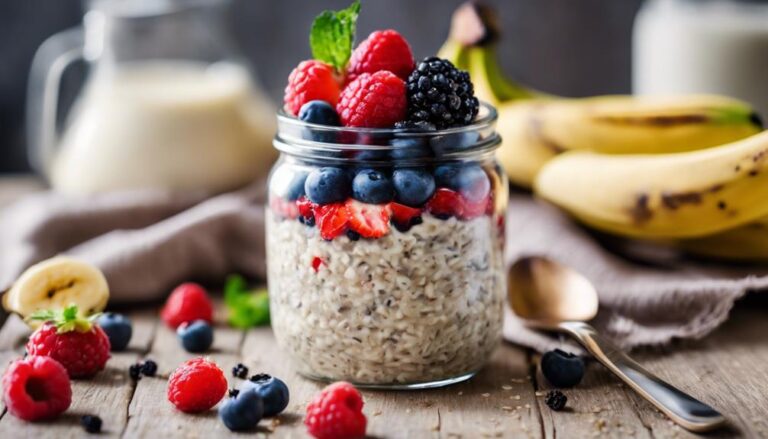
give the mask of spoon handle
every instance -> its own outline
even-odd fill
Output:
[[[688,430],[698,432],[707,431],[722,425],[725,421],[724,416],[708,405],[698,400],[657,377],[628,356],[606,339],[598,334],[592,326],[581,322],[564,322],[557,325],[560,329],[574,336],[594,357],[622,380],[675,422]]]

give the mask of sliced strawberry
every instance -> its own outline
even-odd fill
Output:
[[[426,210],[436,216],[462,216],[464,201],[459,193],[446,188],[438,188],[435,192],[431,199],[426,203]]]
[[[343,203],[334,203],[330,204],[317,206],[314,210],[316,220],[322,239],[331,240],[340,235],[346,230],[350,218],[347,209]]]
[[[299,214],[299,210],[295,203],[286,200],[278,196],[270,196],[270,208],[277,214],[282,217],[287,218],[294,219],[298,218]]]
[[[389,232],[389,226],[390,212],[386,205],[378,205],[362,203],[353,199],[349,199],[345,205],[349,214],[349,224],[352,230],[358,233],[363,237],[368,238],[380,238]]]
[[[471,202],[462,197],[463,208],[459,218],[466,220],[478,217],[486,214],[491,204],[491,200],[490,196],[486,196],[485,198],[478,202]]]
[[[391,213],[391,217],[392,221],[402,225],[407,225],[411,223],[412,219],[421,215],[421,209],[411,207],[401,204],[395,202],[391,202],[388,206]]]
[[[305,196],[301,196],[295,202],[298,209],[299,214],[304,217],[307,218],[314,216],[313,211],[314,206],[312,202]]]

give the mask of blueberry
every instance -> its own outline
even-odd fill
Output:
[[[344,201],[350,196],[350,181],[347,172],[339,168],[327,167],[323,167],[310,172],[305,182],[305,190],[306,194],[313,203],[325,204]]]
[[[405,160],[432,157],[432,153],[428,146],[429,140],[418,136],[406,136],[396,138],[391,141],[391,145],[393,148],[391,152],[392,159],[397,160]]]
[[[83,415],[80,419],[81,427],[82,425],[86,432],[94,434],[101,432],[102,426],[102,420],[99,416],[93,415]]]
[[[425,169],[396,169],[393,174],[393,180],[395,192],[395,200],[399,203],[413,207],[417,207],[422,205],[431,197],[435,190],[435,181],[431,174]]]
[[[266,374],[258,374],[253,376],[242,384],[240,388],[242,393],[251,390],[255,390],[262,399],[264,406],[264,417],[271,417],[281,413],[288,405],[290,399],[289,390],[286,384],[281,380]]]
[[[466,150],[476,145],[480,138],[480,134],[475,131],[471,131],[467,132],[460,132],[437,136],[431,139],[430,140],[430,145],[436,156],[441,156],[447,153]]]
[[[182,345],[187,352],[199,353],[207,351],[211,346],[213,342],[213,330],[208,322],[201,320],[196,320],[190,323],[185,323],[178,327],[177,334],[181,341]]]
[[[108,312],[101,315],[98,319],[97,323],[106,334],[109,339],[112,352],[113,351],[123,351],[128,345],[132,336],[132,325],[130,320],[122,314]]]
[[[254,390],[245,390],[236,393],[236,395],[226,400],[219,410],[219,417],[227,428],[232,431],[242,431],[254,429],[257,425],[264,415],[264,404],[262,399],[258,393]]]
[[[381,204],[386,203],[392,200],[394,190],[392,180],[386,175],[378,170],[368,169],[363,169],[353,178],[352,187],[353,198],[365,203],[376,204]]]
[[[541,371],[544,376],[553,386],[561,388],[568,388],[579,384],[583,377],[585,370],[584,360],[580,357],[557,349],[543,354],[541,361]]]
[[[458,192],[470,202],[476,202],[480,201],[488,195],[490,191],[490,181],[487,174],[479,165],[474,164],[464,165],[453,164],[438,166],[435,170],[435,180],[438,187],[445,187]]]
[[[301,108],[298,116],[300,120],[310,123],[336,127],[341,125],[338,114],[330,104],[324,101],[319,100],[315,100],[305,103]],[[305,127],[303,136],[310,140],[327,143],[336,143],[338,140],[338,133],[334,130],[329,130],[317,127]]]
[[[276,169],[270,178],[270,186],[272,191],[279,196],[289,201],[295,201],[305,194],[305,182],[308,175],[307,171],[284,165]]]
[[[302,106],[297,117],[301,120],[310,123],[322,125],[337,126],[341,126],[339,116],[334,107],[327,102],[320,100],[314,100],[306,103]]]

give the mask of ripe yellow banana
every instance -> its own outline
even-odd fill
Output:
[[[760,122],[750,106],[744,102],[719,96],[635,97],[629,96],[606,96],[577,99],[558,98],[526,89],[505,78],[499,67],[494,44],[499,31],[494,26],[494,16],[490,9],[472,3],[463,5],[455,12],[450,35],[439,55],[447,57],[460,67],[470,71],[477,97],[497,105],[499,114],[497,128],[502,138],[498,156],[511,181],[519,186],[530,187],[535,176],[546,162],[560,153],[571,150],[586,150],[614,154],[661,153],[696,150],[711,147],[747,137],[760,131]]]
[[[745,139],[717,147],[691,152],[648,155],[612,155],[581,151],[571,151],[555,157],[544,166],[536,178],[534,188],[537,195],[559,206],[584,223],[600,230],[624,236],[644,238],[686,238],[706,236],[747,224],[768,215],[768,130]]]
[[[73,304],[77,305],[80,312],[84,315],[89,315],[103,310],[107,303],[109,296],[108,284],[102,272],[97,268],[87,263],[66,257],[55,257],[32,266],[21,275],[3,297],[3,305],[7,311],[16,313],[25,318],[39,310],[59,310]]]

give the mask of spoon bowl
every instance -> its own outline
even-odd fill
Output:
[[[545,258],[532,256],[519,259],[510,269],[508,292],[509,302],[514,312],[528,323],[543,327],[553,327],[563,321],[589,321],[596,316],[598,309],[598,295],[593,285],[581,274],[565,266]]]

